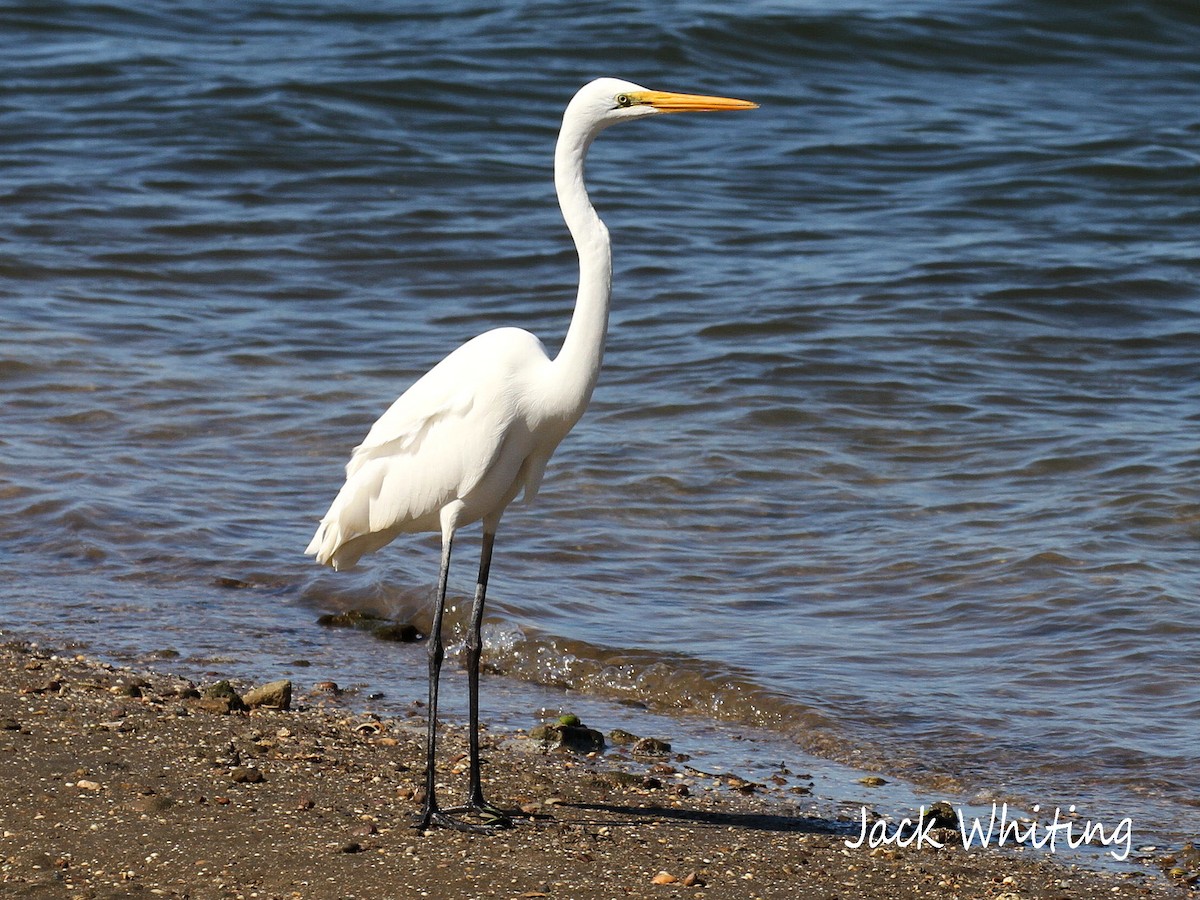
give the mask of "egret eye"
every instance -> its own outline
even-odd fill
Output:
[[[630,107],[633,103],[633,99],[627,94],[619,94],[616,98],[617,107],[624,108]]]

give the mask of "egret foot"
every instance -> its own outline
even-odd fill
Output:
[[[414,823],[417,830],[427,830],[433,828],[443,828],[462,832],[480,834],[491,834],[503,829],[512,827],[512,820],[504,816],[495,816],[490,819],[485,816],[478,822],[464,820],[452,814],[464,810],[454,809],[452,810],[426,810]]]
[[[505,828],[512,827],[514,818],[529,818],[533,817],[519,809],[507,808],[501,808],[480,798],[469,800],[465,806],[450,808],[447,812],[454,814],[472,814],[478,817],[482,824]]]

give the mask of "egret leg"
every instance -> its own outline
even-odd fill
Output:
[[[466,654],[469,694],[469,789],[467,809],[482,813],[494,824],[504,827],[511,825],[509,816],[516,811],[503,810],[487,802],[484,798],[481,783],[479,720],[479,673],[482,648],[481,632],[487,585],[495,537],[494,531],[484,530],[479,571],[466,646]]]
[[[436,798],[435,784],[438,692],[441,665],[444,657],[444,648],[441,633],[453,537],[448,533],[443,542],[441,566],[435,602],[435,607],[428,648],[427,751],[425,781],[425,805],[417,827],[426,828],[433,824],[441,815]]]
[[[442,638],[442,626],[453,536],[452,532],[445,535],[443,542],[442,560],[428,650],[429,670],[429,683],[427,733],[427,752],[425,782],[425,802],[423,811],[417,822],[417,828],[441,827],[470,832],[487,833],[509,824],[502,822],[477,824],[461,821],[440,808],[437,801],[435,784],[437,737],[437,711],[440,670],[444,657],[444,646]]]

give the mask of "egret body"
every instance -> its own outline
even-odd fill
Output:
[[[537,336],[511,326],[489,331],[460,346],[404,392],[375,423],[346,466],[346,481],[322,520],[306,552],[321,562],[343,570],[403,533],[439,531],[442,538],[441,566],[429,643],[429,692],[425,806],[418,825],[484,830],[511,824],[507,815],[484,801],[480,778],[478,726],[478,683],[483,609],[495,535],[502,513],[520,492],[528,502],[536,495],[551,454],[585,411],[599,374],[607,330],[612,276],[609,233],[590,202],[584,183],[584,160],[590,144],[601,131],[616,123],[663,113],[754,108],[756,104],[734,99],[653,91],[623,80],[600,78],[580,88],[565,111],[555,153],[555,183],[561,210],[578,252],[580,268],[579,289],[571,322],[558,355],[551,359]],[[434,785],[438,678],[444,653],[441,630],[452,545],[458,528],[482,521],[482,552],[466,645],[469,692],[469,794],[466,808],[442,811],[437,802]],[[485,824],[463,821],[452,813],[472,811],[485,816]]]

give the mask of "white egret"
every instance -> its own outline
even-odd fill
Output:
[[[595,386],[604,350],[611,292],[611,258],[609,233],[592,206],[584,184],[584,160],[592,140],[609,125],[662,113],[747,109],[757,104],[735,99],[654,91],[623,80],[601,78],[582,87],[566,107],[555,152],[555,183],[561,210],[578,252],[581,277],[573,315],[559,354],[551,360],[537,336],[512,326],[489,331],[460,346],[404,392],[375,423],[346,466],[346,479],[305,552],[338,570],[353,566],[363,554],[379,549],[402,533],[441,532],[441,566],[429,639],[429,687],[425,802],[419,825],[481,831],[512,824],[506,814],[485,802],[479,776],[478,687],[482,615],[495,535],[502,513],[520,491],[528,503],[537,494],[550,455],[584,412]],[[434,782],[438,679],[444,652],[441,631],[452,545],[459,528],[482,520],[482,552],[466,644],[469,697],[469,795],[466,807],[444,811],[438,806]],[[486,825],[467,822],[451,814],[468,811],[483,814]]]

